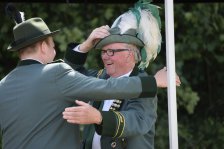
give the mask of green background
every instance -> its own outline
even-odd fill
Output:
[[[224,7],[224,3],[179,3],[174,5],[175,47],[175,51],[176,71],[182,82],[181,86],[177,88],[178,136],[180,149],[219,149],[224,148],[224,107],[224,70]],[[42,17],[49,26],[51,30],[61,29],[61,33],[55,38],[57,53],[56,58],[63,58],[67,43],[72,42],[82,42],[91,32],[95,28],[106,24],[111,25],[115,19],[134,4],[96,4],[82,3],[78,4],[72,3],[16,3],[16,7],[21,11],[24,11],[26,19],[33,17]],[[0,24],[0,80],[17,65],[18,57],[15,53],[5,51],[13,39],[12,29],[15,24],[4,12],[5,3],[0,3],[0,15],[1,19]],[[166,89],[160,89],[158,93],[158,119],[156,125],[155,149],[165,149],[169,148],[168,112],[168,101]],[[161,51],[156,60],[149,65],[147,72],[154,75],[157,70],[163,68],[166,64],[165,21],[165,9],[163,4],[157,4],[161,7],[160,12],[162,23],[162,29],[163,39]],[[102,67],[102,63],[100,59],[99,52],[94,51],[90,52],[86,66],[89,68],[98,67]]]

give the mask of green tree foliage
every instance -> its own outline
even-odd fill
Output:
[[[224,20],[223,16],[224,12],[224,5],[219,3],[209,4],[197,4],[178,4],[174,6],[175,18],[175,37],[176,65],[177,73],[181,76],[182,86],[177,88],[178,118],[178,124],[179,144],[180,148],[194,148],[198,149],[207,148],[218,149],[224,147],[223,142],[224,140],[223,135],[223,105],[224,105],[222,88],[224,87],[224,83],[223,79],[224,74],[223,67],[224,58],[223,54],[224,50],[224,41],[223,37],[224,33]],[[169,139],[168,136],[168,130],[166,130],[168,124],[167,109],[167,101],[162,100],[164,95],[159,98],[158,121],[157,125],[156,148],[168,148]],[[157,61],[161,61],[161,59],[157,59]]]
[[[223,124],[224,112],[223,108],[224,103],[223,98],[224,94],[222,90],[224,87],[224,83],[223,79],[224,75],[223,68],[224,58],[223,54],[224,50],[224,3],[195,4],[188,3],[184,4],[175,4],[174,10],[175,18],[175,38],[176,70],[182,81],[182,85],[177,88],[178,124],[179,148],[193,148],[197,149],[208,148],[217,149],[224,148],[224,129]],[[82,42],[91,33],[92,29],[106,24],[111,25],[114,20],[122,13],[129,9],[132,4],[92,4],[84,3],[80,4],[62,3],[16,3],[18,9],[25,12],[25,18],[38,17],[42,17],[52,30],[60,29],[61,31],[59,35],[55,37],[57,53],[56,58],[63,58],[63,55],[69,42]],[[0,80],[17,65],[18,59],[16,53],[6,51],[7,47],[13,40],[12,29],[15,24],[4,12],[5,3],[0,3],[0,14],[1,18],[0,35]],[[158,95],[158,118],[156,126],[155,148],[169,148],[168,115],[168,103],[166,90],[159,90]],[[166,65],[165,30],[165,10],[164,5],[160,5],[161,7],[160,11],[162,23],[162,27],[163,41],[161,51],[156,60],[152,62],[147,70],[148,73],[153,74],[159,69]],[[99,52],[95,51],[91,51],[88,58],[86,66],[90,68],[98,67],[102,67]]]

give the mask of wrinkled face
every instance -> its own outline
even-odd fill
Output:
[[[125,43],[114,43],[106,45],[102,48],[101,55],[104,65],[105,68],[107,72],[107,74],[111,76],[112,77],[118,77],[127,73],[133,69],[134,65],[129,65],[131,64],[130,57],[132,54],[130,50],[127,47]]]

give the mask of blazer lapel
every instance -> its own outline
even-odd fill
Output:
[[[120,110],[124,102],[124,100],[116,99],[115,99],[112,104],[109,110],[118,111]],[[137,76],[139,71],[140,70],[136,67],[135,66],[133,70],[130,75],[131,76]]]

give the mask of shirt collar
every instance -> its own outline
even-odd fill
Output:
[[[123,75],[118,77],[118,78],[127,77],[125,76],[130,76],[130,75],[132,71],[132,70],[127,73]]]
[[[21,60],[18,64],[17,66],[22,66],[34,64],[42,64],[40,62],[32,59],[27,59],[25,60]]]

